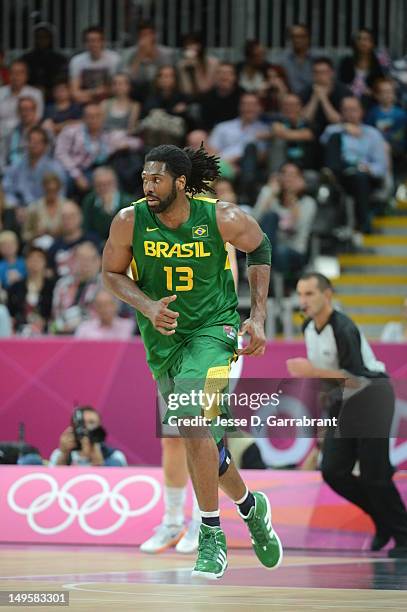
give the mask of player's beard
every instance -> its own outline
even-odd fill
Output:
[[[159,199],[159,203],[158,205],[154,207],[153,211],[155,214],[164,212],[166,210],[170,207],[175,200],[177,196],[177,191],[175,185],[175,180],[173,183],[171,192],[167,198],[163,199]]]

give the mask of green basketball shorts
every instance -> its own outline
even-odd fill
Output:
[[[214,336],[193,336],[184,346],[175,361],[167,371],[157,379],[158,388],[166,404],[166,410],[162,422],[166,425],[165,432],[169,432],[169,424],[174,436],[179,432],[175,424],[178,418],[201,417],[209,418],[211,432],[216,442],[221,441],[227,428],[216,423],[218,417],[230,417],[228,403],[222,400],[222,393],[228,393],[229,385],[229,374],[231,365],[237,358],[236,347]]]

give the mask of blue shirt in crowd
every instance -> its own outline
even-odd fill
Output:
[[[400,152],[407,151],[407,112],[400,107],[394,106],[387,110],[376,104],[368,113],[366,119],[366,123],[375,127],[379,130],[395,152]]]
[[[0,262],[0,286],[6,289],[9,287],[9,279],[9,271],[15,271],[19,273],[20,277],[18,280],[24,279],[26,276],[26,268],[24,259],[21,257],[17,257],[15,263],[10,263],[4,260]]]
[[[17,164],[8,167],[5,172],[2,184],[7,206],[26,206],[44,196],[43,184],[42,183],[44,175],[49,173],[58,175],[61,180],[63,186],[62,191],[65,192],[66,174],[61,164],[57,161],[46,155],[40,158],[34,167],[31,164],[27,153]]]
[[[380,132],[374,127],[363,124],[360,125],[361,133],[359,136],[354,136],[348,133],[343,124],[335,124],[327,127],[323,133],[320,139],[321,144],[325,145],[333,134],[339,133],[342,134],[341,143],[342,148],[341,152],[343,160],[350,166],[357,166],[360,164],[367,166],[371,175],[377,178],[384,178],[387,172],[388,164],[385,142]]]

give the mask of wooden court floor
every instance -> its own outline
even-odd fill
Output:
[[[407,610],[407,561],[394,561],[382,556],[356,554],[308,553],[293,551],[286,553],[282,566],[273,572],[260,567],[252,551],[229,551],[229,569],[221,580],[213,582],[191,579],[190,572],[195,556],[169,553],[158,556],[148,556],[129,548],[14,546],[2,545],[0,549],[0,591],[17,590],[27,591],[58,590],[70,591],[70,608],[53,606],[45,608],[27,606],[23,609],[101,611],[181,611],[240,612],[276,610],[280,612],[329,611]],[[17,608],[9,606],[0,609],[11,610]]]

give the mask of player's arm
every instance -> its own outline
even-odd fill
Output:
[[[152,300],[140,289],[134,281],[127,276],[127,271],[131,263],[133,255],[132,250],[132,244],[134,220],[134,207],[128,207],[118,212],[111,225],[109,237],[104,248],[102,264],[103,285],[117,297],[130,305],[150,319],[154,327],[164,335],[171,335],[175,333],[179,313],[173,311],[168,308],[169,304],[176,299],[175,295],[165,297],[157,301]]]
[[[233,277],[236,293],[238,291],[239,273],[237,261],[236,250],[230,243],[226,243],[226,248],[228,255],[231,270]]]
[[[218,227],[224,241],[228,242],[236,248],[248,254],[248,275],[251,297],[251,306],[250,317],[242,324],[241,334],[248,333],[251,337],[249,345],[240,351],[241,354],[260,355],[264,353],[266,341],[264,327],[264,323],[266,315],[266,306],[269,286],[271,258],[269,241],[256,221],[233,203],[218,202],[216,211]]]

